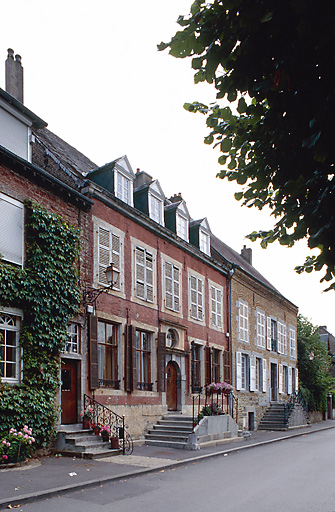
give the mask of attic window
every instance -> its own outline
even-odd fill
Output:
[[[116,197],[120,199],[126,203],[132,206],[132,181],[119,171],[117,171],[116,174],[116,185],[115,189],[116,191],[115,193]]]
[[[150,194],[149,199],[149,215],[151,219],[152,219],[163,226],[163,201],[152,194]]]
[[[207,233],[200,229],[199,236],[199,240],[200,250],[206,254],[206,255],[210,256],[210,235]]]
[[[177,214],[177,220],[176,224],[177,230],[177,235],[181,238],[187,241],[189,240],[188,227],[188,220],[184,217],[178,213]]]

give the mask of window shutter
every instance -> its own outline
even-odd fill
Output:
[[[251,356],[250,359],[250,391],[255,391],[256,389],[256,361],[255,356]]]
[[[227,383],[231,384],[231,365],[230,352],[226,350],[225,350],[223,354],[224,374],[224,381]]]
[[[191,295],[190,299],[191,305],[191,315],[193,318],[197,318],[197,279],[193,276],[191,276],[190,281]]]
[[[165,275],[165,304],[167,308],[172,309],[173,309],[173,267],[171,263],[167,262],[166,261],[164,265]]]
[[[134,387],[134,370],[136,376],[136,357],[134,356],[135,346],[135,339],[136,335],[135,328],[131,325],[126,325],[126,340],[125,349],[126,347],[125,354],[125,391],[129,392],[133,391]]]
[[[205,354],[205,385],[206,385],[210,384],[212,380],[211,369],[211,349],[209,346],[205,346],[204,348]]]
[[[202,280],[198,279],[197,278],[198,290],[197,296],[198,304],[198,319],[201,320],[203,319],[203,285]]]
[[[221,290],[217,289],[216,291],[217,295],[217,312],[216,310],[217,318],[217,327],[221,328],[222,326],[222,295]]]
[[[157,358],[157,388],[158,392],[165,392],[165,366],[166,344],[166,333],[159,332],[158,335]]]
[[[283,346],[284,344],[283,350],[283,352],[286,356],[287,354],[287,335],[286,326],[284,323],[282,327],[283,329]]]
[[[241,356],[241,352],[236,352],[236,389],[239,390],[240,390],[242,385],[241,372],[241,363],[242,365]]]
[[[141,248],[136,248],[135,252],[136,280],[136,296],[140,298],[145,299],[145,257],[144,250],[140,249]]]
[[[90,358],[90,387],[92,390],[99,387],[98,376],[98,324],[97,317],[90,315],[89,318],[89,336]]]
[[[292,367],[289,367],[288,370],[288,393],[289,395],[292,394]]]
[[[11,202],[10,200],[5,200],[4,195],[0,194],[0,253],[5,260],[22,266],[23,262],[23,205],[16,201]]]
[[[263,392],[267,392],[267,361],[263,359],[262,363],[263,365]]]
[[[282,394],[283,394],[283,365],[280,364],[279,367],[279,393]]]
[[[299,381],[298,374],[298,370],[296,367],[295,378],[295,389],[297,393],[299,389]]]
[[[147,253],[146,254],[146,300],[150,302],[153,302],[154,298],[154,290],[153,283],[154,285],[153,272],[153,258],[151,254]]]
[[[270,350],[271,350],[272,346],[271,333],[271,317],[267,317],[267,349]]]
[[[175,311],[179,312],[180,308],[180,279],[179,270],[177,267],[173,267],[173,276],[174,294],[173,298],[174,302],[173,307]]]

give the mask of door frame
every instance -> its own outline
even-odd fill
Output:
[[[273,402],[278,402],[279,396],[278,391],[279,393],[278,384],[278,363],[274,362],[270,362],[270,401]]]
[[[61,358],[61,367],[60,371],[61,375],[60,396],[60,407],[61,405],[60,418],[61,424],[63,424],[63,414],[62,405],[62,399],[63,395],[62,386],[62,370],[67,368],[63,368],[63,365],[69,365],[75,372],[74,378],[75,390],[75,413],[73,416],[74,421],[66,422],[65,424],[74,424],[78,422],[78,408],[80,392],[80,378],[79,380],[80,372],[80,363],[77,359],[65,358]],[[73,382],[70,383],[73,384]]]
[[[176,389],[176,409],[173,409],[177,411],[181,410],[181,373],[180,368],[177,362],[173,360],[169,360],[166,364],[166,400],[167,398],[167,390],[168,386],[167,377],[167,373],[169,365],[173,366],[175,368],[176,372],[176,383],[175,381]],[[167,400],[166,403],[167,405]]]

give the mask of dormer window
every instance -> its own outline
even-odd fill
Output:
[[[177,235],[181,238],[186,241],[188,241],[189,237],[188,236],[188,219],[187,219],[179,213],[177,211]]]
[[[199,234],[200,250],[203,252],[207,255],[210,256],[210,235],[201,229],[200,230]]]
[[[115,174],[116,176],[116,188],[115,186],[116,194],[114,195],[126,203],[130,205],[132,205],[132,181],[123,174],[118,170],[117,170]]]
[[[149,196],[149,215],[151,219],[152,219],[163,226],[163,201],[151,193]]]

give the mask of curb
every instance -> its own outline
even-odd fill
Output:
[[[116,475],[73,484],[27,494],[4,499],[0,500],[0,509],[8,508],[9,505],[14,506],[22,505],[36,501],[46,499],[70,492],[86,488],[98,486],[112,481],[128,479],[134,476],[149,474],[172,468],[178,467],[207,459],[237,452],[290,439],[328,430],[335,428],[335,424],[318,429],[291,434],[277,438],[271,439],[233,448],[222,450],[218,452],[200,455],[182,460],[176,461],[153,468],[149,468],[134,470]]]

